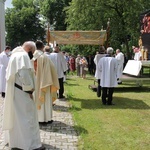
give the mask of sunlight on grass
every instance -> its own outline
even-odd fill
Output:
[[[149,147],[150,139],[150,116],[150,83],[147,82],[143,83],[143,87],[135,87],[135,83],[130,82],[121,84],[115,89],[113,102],[117,105],[111,106],[103,106],[101,102],[101,98],[97,97],[95,92],[88,88],[88,85],[93,84],[94,77],[88,76],[87,75],[87,79],[82,79],[69,74],[67,82],[65,85],[66,94],[71,106],[70,110],[73,115],[76,124],[75,128],[80,136],[81,138],[79,145],[79,149],[90,150],[149,150],[150,146]]]

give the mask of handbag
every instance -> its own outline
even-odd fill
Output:
[[[101,97],[101,86],[98,85],[97,90],[97,97]]]
[[[83,70],[88,71],[88,68],[86,67],[83,68],[85,69]]]

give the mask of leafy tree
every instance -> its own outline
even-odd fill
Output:
[[[42,16],[43,15],[46,19],[47,17],[47,19],[54,28],[56,30],[66,30],[66,26],[67,28],[65,21],[66,15],[64,11],[63,11],[65,7],[69,5],[69,2],[72,0],[42,0],[44,1],[40,1],[39,4]]]
[[[23,0],[17,1],[19,0],[12,0],[13,8],[8,8],[6,11],[6,30],[7,34],[6,38],[7,44],[12,45],[10,46],[14,47],[21,44],[25,41],[32,40],[34,41],[38,39],[44,40],[45,30],[42,25],[39,16],[39,8],[35,7],[33,4],[33,0]]]
[[[109,17],[110,19],[110,34],[111,36],[110,41],[110,45],[115,48],[121,48],[121,44],[125,44],[125,51],[130,58],[131,54],[131,45],[137,45],[137,43],[140,33],[139,28],[139,24],[140,22],[139,17],[140,13],[150,8],[150,3],[146,0],[121,0],[123,1],[117,0],[92,0],[94,1],[88,0],[72,0],[72,1],[69,6],[65,9],[67,15],[66,20],[67,26],[68,24],[68,29],[75,30],[100,30],[102,25],[105,30],[107,27],[107,21]]]

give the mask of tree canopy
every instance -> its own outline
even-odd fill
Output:
[[[66,14],[64,10],[65,7],[69,5],[69,2],[72,0],[42,0],[44,1],[39,1],[39,5],[40,7],[41,13],[50,23],[54,28],[56,30],[66,30],[67,26],[65,22]]]
[[[105,30],[107,27],[107,21],[109,17],[110,19],[110,45],[115,48],[121,48],[121,45],[124,45],[125,49],[125,51],[129,56],[131,55],[130,46],[133,45],[137,45],[138,43],[138,39],[140,35],[140,26],[139,28],[140,21],[139,19],[140,13],[150,8],[150,3],[149,5],[148,1],[142,0],[121,0],[123,1],[117,0],[92,0],[94,1],[88,0],[72,0],[69,7],[65,8],[67,16],[66,21],[68,29],[74,30],[99,30],[103,27]]]
[[[148,0],[113,0],[51,0],[23,0],[19,1],[17,0],[13,0],[13,4],[14,8],[8,9],[6,11],[6,22],[7,38],[7,42],[12,45],[16,45],[26,40],[44,39],[45,31],[44,27],[45,21],[42,25],[42,20],[49,21],[54,30],[96,30],[107,29],[108,20],[110,20],[110,37],[108,42],[106,46],[110,45],[115,48],[121,48],[129,56],[132,54],[131,47],[133,45],[137,46],[140,33],[140,14],[150,8],[150,4]],[[75,53],[76,50],[82,50],[82,53],[94,53],[98,47],[96,46],[84,46],[64,46],[63,49],[67,49],[72,48],[73,50],[71,52]]]
[[[6,30],[7,34],[6,39],[7,44],[11,45],[13,47],[17,46],[21,44],[25,41],[32,40],[34,41],[38,39],[44,40],[45,30],[42,25],[39,16],[39,10],[33,4],[33,0],[25,0],[17,1],[19,0],[14,0],[12,1],[13,5],[13,8],[8,8],[6,11]]]

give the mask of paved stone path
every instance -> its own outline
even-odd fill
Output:
[[[53,118],[54,122],[51,124],[43,125],[41,126],[40,124],[40,130],[41,140],[43,144],[46,148],[46,150],[77,150],[79,136],[78,136],[73,127],[74,126],[74,122],[73,121],[72,116],[68,111],[69,107],[69,103],[65,100],[56,100],[56,104],[54,107]],[[4,134],[2,130],[2,119],[3,105],[4,101],[0,96],[0,150],[10,150],[10,148],[4,145]]]

